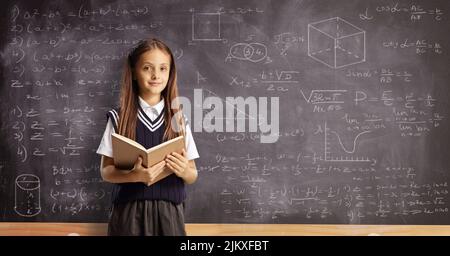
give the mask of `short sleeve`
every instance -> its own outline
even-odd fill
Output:
[[[200,157],[193,137],[189,123],[186,117],[185,118],[185,122],[186,126],[185,131],[185,138],[186,150],[187,156],[185,157],[189,160],[192,160]]]
[[[118,111],[115,109],[111,109],[113,110],[108,111],[106,115],[107,119],[107,123],[102,139],[98,148],[96,152],[98,154],[104,155],[112,158],[113,156],[112,146],[111,135],[113,133],[117,130],[118,124]]]
[[[96,153],[99,154],[110,157],[112,158],[113,156],[112,146],[111,135],[114,131],[113,123],[112,122],[111,118],[108,118],[107,124],[101,141]]]

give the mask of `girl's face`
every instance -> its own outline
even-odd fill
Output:
[[[170,69],[170,55],[158,49],[153,49],[142,54],[137,62],[133,71],[133,79],[136,79],[139,87],[139,92],[141,97],[160,95],[166,86],[169,79]]]

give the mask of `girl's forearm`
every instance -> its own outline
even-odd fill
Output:
[[[186,184],[190,184],[194,183],[197,179],[198,175],[197,169],[192,167],[188,167],[185,172],[182,178],[185,182]]]
[[[103,179],[104,180],[111,183],[120,183],[133,182],[137,182],[137,178],[135,174],[132,170],[122,170],[118,169],[113,165],[108,165],[103,168],[101,172],[101,175]]]

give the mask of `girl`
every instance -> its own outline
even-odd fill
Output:
[[[120,109],[109,111],[107,115],[108,119],[107,125],[97,153],[102,155],[101,162],[101,176],[106,182],[116,183],[113,193],[113,203],[112,212],[108,225],[108,235],[186,235],[184,224],[184,207],[183,202],[186,197],[185,184],[192,184],[197,178],[197,172],[194,160],[199,157],[189,125],[184,118],[180,118],[179,122],[172,122],[173,117],[181,116],[177,109],[171,109],[172,102],[178,95],[176,70],[172,52],[165,44],[156,39],[149,39],[142,42],[129,53],[121,83]],[[132,170],[120,170],[115,167],[112,151],[111,132],[116,132],[134,140],[148,148],[155,146],[165,141],[181,135],[185,136],[185,149],[181,155],[173,151],[166,159],[151,167],[144,168],[141,157],[136,161]],[[166,167],[174,173],[159,181],[158,177]]]

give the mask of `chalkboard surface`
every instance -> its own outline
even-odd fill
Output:
[[[199,180],[188,188],[185,221],[199,223],[307,223],[366,224],[450,224],[449,201],[450,164],[449,49],[450,44],[449,1],[371,1],[367,0],[237,1],[21,1],[3,3],[0,18],[1,73],[0,96],[0,221],[81,222],[107,222],[112,185],[102,181],[99,171],[100,157],[95,153],[106,125],[105,113],[118,103],[120,73],[127,53],[141,38],[158,37],[170,46],[176,58],[180,93],[204,109],[198,113],[188,113],[200,157],[197,161]],[[249,108],[240,108],[241,118],[215,120],[216,124],[247,122],[244,131],[208,131],[208,124],[213,124],[206,99],[219,99],[223,105],[213,111],[237,108],[232,100],[239,98],[260,102],[255,113]],[[278,130],[270,130],[278,137],[275,143],[261,143],[262,129],[249,130],[250,125],[266,111],[275,111],[265,121],[279,122]]]

